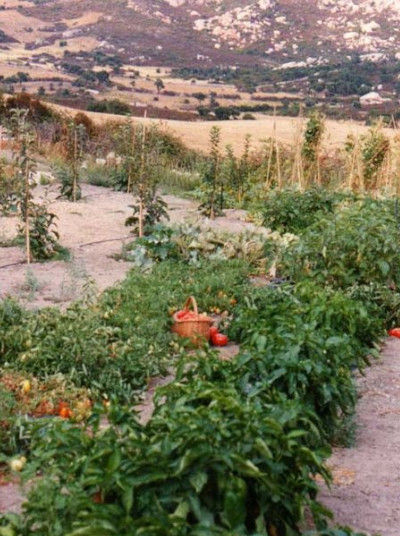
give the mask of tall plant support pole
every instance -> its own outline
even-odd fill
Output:
[[[278,189],[281,190],[282,188],[282,178],[281,169],[280,154],[280,150],[278,141],[277,136],[276,115],[276,107],[274,107],[274,112],[273,133],[273,144],[275,148],[276,159],[277,167],[277,177]]]
[[[78,135],[77,128],[78,127],[74,126],[74,144],[73,153],[74,151],[73,160],[73,189],[72,196],[73,202],[77,202],[77,171],[78,149]]]
[[[264,186],[265,190],[269,190],[270,186],[270,178],[272,163],[273,154],[274,150],[274,142],[273,138],[271,138],[268,156],[267,167],[266,179],[265,184]]]
[[[301,192],[304,190],[304,172],[302,154],[302,139],[304,130],[303,111],[302,105],[299,110],[298,123],[295,132],[294,144],[295,148],[294,154],[292,171],[291,176],[291,182],[293,185],[297,182]]]
[[[30,209],[29,205],[30,195],[30,187],[29,183],[30,173],[28,164],[27,160],[24,171],[24,192],[25,214],[25,235],[26,257],[28,266],[31,262],[31,255],[30,232]]]
[[[245,140],[244,149],[239,170],[238,196],[238,202],[241,203],[243,198],[244,192],[244,188],[245,176],[246,178],[248,173],[249,167],[249,162],[251,142],[251,135],[246,133]]]
[[[220,154],[219,150],[220,140],[220,127],[212,127],[210,134],[211,151],[210,154],[213,164],[213,168],[212,187],[210,199],[210,219],[215,220],[215,206],[217,190],[217,184],[219,172],[219,166]]]
[[[127,193],[131,193],[132,191],[132,179],[133,181],[132,172],[132,160],[134,156],[135,142],[135,134],[134,129],[132,124],[131,122],[129,126],[130,144],[129,143],[131,158],[129,159],[128,174]]]
[[[270,178],[273,156],[275,150],[276,157],[277,161],[277,165],[278,185],[280,185],[281,181],[280,160],[278,156],[279,154],[279,148],[276,135],[276,108],[274,105],[274,110],[273,115],[274,119],[273,124],[273,134],[270,140],[270,145],[267,164],[267,171],[265,184],[264,186],[265,190],[269,189],[271,183]]]
[[[144,234],[144,227],[143,223],[144,215],[144,205],[143,201],[144,191],[143,179],[144,181],[145,155],[145,148],[147,132],[146,128],[146,124],[143,124],[142,146],[141,149],[141,165],[140,176],[139,199],[139,238],[142,238]],[[144,115],[145,120],[147,116],[147,109]]]
[[[321,186],[321,174],[320,155],[320,142],[318,142],[318,144],[316,148],[316,154],[317,172],[317,182],[318,186]]]
[[[278,189],[281,190],[282,188],[282,175],[281,171],[280,152],[279,145],[276,136],[276,132],[275,134],[275,146],[277,165],[277,173],[278,185]]]

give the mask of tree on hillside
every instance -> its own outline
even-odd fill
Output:
[[[200,103],[204,101],[207,97],[205,93],[201,92],[196,92],[191,95],[199,101],[199,103]]]
[[[163,82],[161,78],[157,78],[155,82],[155,85],[157,89],[157,93],[160,94],[160,91],[165,88],[164,82]]]

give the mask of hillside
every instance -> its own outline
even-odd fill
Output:
[[[349,118],[370,121],[378,115],[385,115],[388,123],[397,118],[400,85],[400,2],[385,0],[310,0],[300,3],[292,0],[120,0],[4,0],[0,7],[0,79],[3,91],[36,93],[57,103],[83,109],[96,109],[96,101],[106,98],[120,100],[127,105],[116,113],[143,116],[145,107],[149,117],[182,120],[243,118],[243,114],[272,113],[275,108],[279,115],[298,116],[301,107],[320,107],[325,114],[336,119]],[[360,97],[374,91],[373,101],[361,102]],[[116,112],[105,106],[98,111]]]
[[[310,0],[300,3],[295,0],[170,0],[61,0],[26,0],[22,1],[4,0],[5,13],[0,18],[0,27],[7,35],[25,45],[38,49],[59,39],[95,38],[97,42],[97,49],[106,52],[118,53],[125,61],[142,62],[172,66],[190,64],[247,64],[256,62],[281,66],[293,62],[304,64],[321,64],[342,59],[345,54],[377,55],[392,54],[400,40],[400,30],[396,24],[400,19],[400,2],[396,0]],[[18,23],[18,31],[8,25],[7,18]]]

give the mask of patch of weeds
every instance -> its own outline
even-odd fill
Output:
[[[332,437],[332,445],[337,447],[350,448],[354,447],[356,442],[357,423],[355,411],[349,414],[344,416],[340,423],[338,424]]]
[[[105,187],[112,188],[114,185],[114,168],[92,164],[87,166],[86,169],[83,169],[83,181],[89,184],[101,187]]]
[[[87,281],[89,277],[83,260],[77,260],[71,257],[70,260],[67,271],[61,283],[59,295],[53,298],[55,302],[65,302],[73,300],[77,298],[82,286],[82,281]]]
[[[60,245],[58,245],[55,250],[55,253],[51,260],[56,261],[63,261],[67,262],[71,260],[71,255],[70,251],[66,248]]]
[[[24,294],[25,299],[29,302],[32,302],[35,298],[36,293],[39,291],[42,286],[38,279],[31,268],[28,268],[25,273],[25,278],[23,283],[21,286],[21,290]]]
[[[4,237],[0,237],[0,247],[5,248],[13,247],[17,247],[20,245],[20,241],[18,237],[8,238]]]

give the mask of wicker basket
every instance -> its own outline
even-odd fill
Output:
[[[199,346],[205,341],[210,341],[210,327],[213,321],[210,317],[199,315],[198,310],[197,303],[194,297],[190,296],[186,301],[184,305],[184,310],[189,310],[191,305],[194,312],[197,316],[196,320],[177,319],[177,313],[173,315],[174,324],[171,330],[179,335],[179,336],[190,339],[192,343]]]

